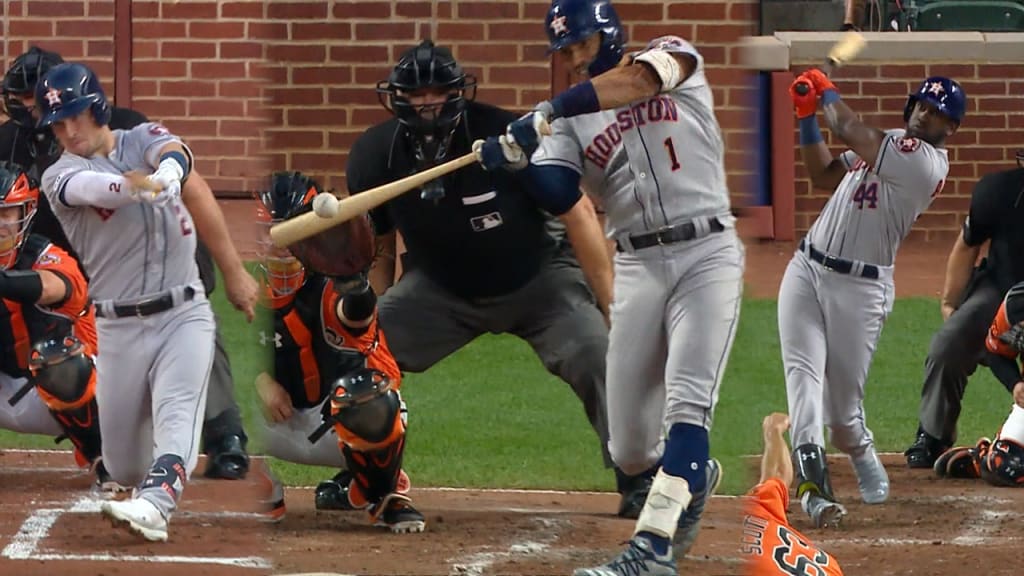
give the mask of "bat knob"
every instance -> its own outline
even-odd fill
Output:
[[[794,89],[797,94],[802,96],[807,95],[810,91],[810,84],[806,82],[797,83]]]

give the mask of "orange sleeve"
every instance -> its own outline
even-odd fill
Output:
[[[1018,353],[1013,347],[999,340],[999,336],[1009,330],[1010,328],[1006,312],[1006,300],[1004,299],[999,308],[986,336],[986,346],[988,350],[994,354],[1012,359],[1016,359]]]
[[[358,351],[366,358],[367,367],[381,371],[391,379],[396,389],[401,385],[401,373],[387,345],[385,336],[378,323],[378,314],[376,308],[370,324],[357,334],[344,324],[339,317],[337,309],[342,296],[335,291],[331,282],[326,282],[323,290],[321,311],[325,335],[328,339],[336,339],[336,343],[340,346]]]
[[[64,279],[70,285],[70,294],[63,302],[57,303],[51,308],[55,311],[71,317],[77,317],[88,305],[88,286],[76,260],[63,249],[51,244],[40,255],[31,268],[37,271],[50,271]]]
[[[789,504],[789,490],[779,478],[770,478],[752,488],[748,494],[748,514],[772,520],[782,524],[787,524],[786,510]]]

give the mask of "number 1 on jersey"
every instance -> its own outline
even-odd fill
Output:
[[[678,170],[681,166],[678,160],[671,137],[669,137],[664,140],[664,145],[667,150],[669,157],[671,161],[671,170],[674,171]]]

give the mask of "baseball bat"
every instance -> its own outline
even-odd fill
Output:
[[[272,226],[270,230],[270,237],[275,246],[282,248],[318,234],[332,227],[343,223],[411,190],[415,189],[430,181],[476,162],[476,154],[471,152],[429,169],[375,188],[339,200],[337,214],[329,218],[321,218],[314,212],[305,213]]]
[[[464,155],[429,169],[375,188],[341,199],[338,204],[338,211],[334,216],[327,218],[320,217],[314,212],[305,213],[272,226],[270,230],[270,239],[276,247],[283,248],[305,239],[309,238],[356,217],[428,182],[478,161],[475,151]],[[536,130],[543,135],[551,135],[550,124],[540,120]]]
[[[860,33],[851,30],[844,34],[842,38],[833,45],[825,62],[820,69],[827,76],[831,76],[833,71],[853,59],[862,51],[866,44],[866,40]],[[795,90],[799,95],[806,95],[810,90],[810,84],[802,81],[796,85]]]

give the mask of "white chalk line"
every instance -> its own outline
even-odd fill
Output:
[[[145,556],[102,553],[86,554],[38,552],[40,543],[47,538],[52,527],[64,513],[99,513],[102,502],[91,497],[82,496],[71,502],[65,502],[62,508],[43,508],[35,510],[22,524],[18,532],[0,554],[0,556],[14,560],[55,561],[93,561],[106,562],[208,564],[233,566],[242,568],[269,569],[274,566],[267,560],[260,557],[216,557],[173,555],[157,555]],[[233,517],[260,518],[259,514],[224,512],[195,512],[190,516],[220,518]]]
[[[499,561],[506,560],[520,556],[533,557],[545,552],[558,540],[562,527],[570,523],[569,521],[538,517],[534,517],[533,521],[541,526],[532,533],[533,539],[522,539],[513,541],[505,551],[483,551],[448,560],[450,567],[449,576],[482,576],[486,570]]]

